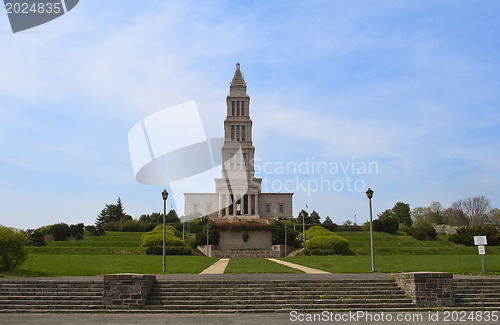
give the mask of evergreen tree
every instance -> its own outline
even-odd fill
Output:
[[[112,221],[118,221],[122,222],[124,217],[126,216],[124,212],[124,208],[121,200],[119,196],[116,204],[105,204],[105,208],[101,211],[96,220],[96,227],[101,227],[105,224]]]
[[[303,210],[302,209],[299,213],[297,220],[298,223],[301,224],[303,223],[303,219],[305,223],[311,223],[309,222],[310,220],[309,215],[307,211]]]
[[[408,226],[410,228],[412,224],[412,220],[410,212],[410,205],[402,202],[397,202],[393,208],[392,209],[392,214],[398,218],[399,222]]]
[[[180,220],[175,210],[173,209],[172,209],[167,213],[166,218],[166,223],[175,223],[180,222]]]
[[[310,216],[310,223],[313,224],[319,224],[317,225],[321,224],[320,217],[318,213],[314,210],[313,210]],[[307,222],[307,219],[306,220]]]
[[[329,216],[328,215],[323,223],[324,224],[333,224],[333,222]]]

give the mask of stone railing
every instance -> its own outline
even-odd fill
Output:
[[[154,283],[157,278],[153,275],[127,274],[113,274],[111,275],[104,275],[103,284],[103,306],[107,309],[139,309],[143,307]]]
[[[413,272],[409,273],[392,274],[399,287],[401,287],[417,306],[422,307],[450,307],[455,305],[455,300],[453,278],[453,273],[435,272]]]

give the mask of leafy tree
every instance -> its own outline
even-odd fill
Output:
[[[47,245],[44,237],[44,233],[40,230],[42,229],[30,229],[26,231],[26,232],[29,237],[29,241],[28,245],[33,246],[45,246]]]
[[[141,221],[147,223],[161,224],[163,219],[163,215],[162,213],[154,212],[150,214],[144,214],[140,216],[139,221]]]
[[[105,208],[100,213],[96,220],[96,227],[101,227],[105,224],[109,222],[116,221],[122,223],[125,216],[124,208],[121,200],[119,196],[116,204],[105,204]]]
[[[296,240],[297,234],[298,236],[298,231],[293,230],[293,222],[286,220],[277,220],[269,225],[269,229],[271,230],[272,234],[272,245],[283,245],[285,242],[285,226],[287,231],[287,245],[296,247],[300,246],[300,241]]]
[[[490,210],[490,215],[491,221],[493,224],[500,225],[500,209],[496,208]]]
[[[68,239],[71,235],[71,231],[69,226],[67,224],[63,223],[60,223],[50,226],[50,232],[53,236],[55,241],[64,241]]]
[[[416,239],[419,240],[435,240],[437,235],[437,233],[432,223],[426,220],[423,220],[416,223],[411,227],[409,228],[408,233],[410,235]]]
[[[401,223],[406,225],[410,228],[412,224],[412,220],[410,212],[410,205],[402,202],[397,202],[392,209],[393,215],[398,218],[400,224]]]
[[[392,210],[393,209],[388,209],[378,215],[378,219],[374,220],[373,221],[373,230],[378,232],[395,233],[398,231],[399,227],[399,220],[394,214]]]
[[[27,254],[25,246],[29,241],[28,235],[20,230],[3,226],[0,226],[0,269],[8,271],[9,270],[24,262],[27,258]]]
[[[444,217],[445,218],[448,225],[453,226],[468,226],[470,222],[470,220],[465,215],[462,210],[453,208],[454,207],[449,207],[451,208],[446,209],[442,212]]]
[[[443,208],[440,202],[434,201],[432,201],[429,207],[430,211],[436,213],[442,213],[443,209]]]
[[[75,238],[76,239],[83,239],[84,233],[84,228],[85,228],[83,223],[78,223],[80,224],[70,225],[69,227],[71,236]]]
[[[393,215],[392,209],[387,209],[381,213],[377,215],[379,219],[384,218],[392,217]]]
[[[462,211],[468,219],[471,227],[477,227],[486,224],[490,223],[490,213],[491,207],[490,200],[483,196],[479,196],[457,201],[452,204],[452,208]]]
[[[219,243],[219,232],[215,223],[216,222],[210,221],[203,221],[200,223],[204,226],[203,227],[200,231],[197,232],[195,237],[198,245],[202,246],[207,244],[207,224],[208,222],[209,232],[209,244],[212,245],[218,245]]]
[[[412,221],[416,223],[417,222],[421,221],[426,220],[428,213],[429,215],[430,209],[431,208],[425,207],[415,207],[411,212]]]

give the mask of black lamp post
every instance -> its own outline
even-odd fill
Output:
[[[168,193],[165,189],[162,193],[162,197],[164,201],[164,205],[163,224],[163,272],[166,272],[166,202],[169,194]]]
[[[375,272],[374,252],[373,230],[372,211],[372,206],[371,201],[374,191],[369,188],[366,192],[366,194],[369,200],[370,216],[370,231],[371,251],[371,256],[372,272]]]

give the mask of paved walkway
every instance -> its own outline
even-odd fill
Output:
[[[0,324],[19,325],[50,325],[61,324],[82,325],[91,324],[124,325],[146,324],[150,325],[193,324],[221,324],[236,325],[271,324],[276,325],[299,324],[326,324],[375,325],[450,325],[449,321],[445,322],[445,316],[452,318],[443,312],[432,312],[432,316],[438,316],[430,320],[431,313],[425,312],[383,313],[375,312],[371,313],[365,312],[363,316],[351,318],[351,313],[342,313],[347,321],[334,321],[338,313],[328,313],[328,319],[317,317],[323,315],[318,313],[303,314],[300,310],[281,313],[217,314],[151,314],[145,313],[101,314],[46,314],[32,313],[18,314],[12,313],[0,314]],[[473,325],[498,325],[498,320],[485,321],[483,316],[482,321],[468,321],[460,324]],[[397,321],[398,314],[403,316],[406,321]],[[392,322],[388,320],[388,314],[392,315]],[[317,321],[311,321],[307,319],[314,319]],[[458,324],[456,321],[450,324]],[[414,317],[420,315],[422,317]]]
[[[291,268],[297,269],[304,272],[308,274],[329,274],[329,272],[300,265],[280,260],[272,258],[268,258],[268,260],[284,265]]]
[[[201,272],[200,274],[223,274],[228,264],[230,259],[228,258],[222,258]]]

